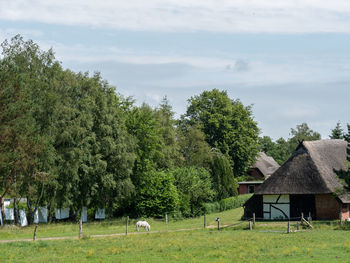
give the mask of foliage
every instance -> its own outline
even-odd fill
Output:
[[[336,126],[333,130],[332,128],[331,135],[329,136],[330,138],[331,139],[344,139],[343,129],[342,128],[340,122],[337,122]]]
[[[217,149],[213,149],[213,160],[211,166],[211,171],[213,182],[213,187],[216,193],[216,200],[220,200],[228,197],[237,195],[237,191],[238,185],[237,181],[234,176],[229,159]]]
[[[235,176],[242,176],[252,163],[253,163],[258,152],[257,142],[259,130],[256,123],[253,119],[251,108],[250,106],[246,107],[238,100],[231,100],[228,96],[226,91],[214,90],[202,92],[199,96],[190,97],[186,113],[182,118],[180,125],[193,125],[197,124],[202,130],[206,136],[206,140],[211,147],[217,148],[223,153],[229,156],[232,163]]]
[[[336,194],[340,194],[349,194],[350,188],[350,135],[350,125],[348,125],[348,134],[345,134],[344,137],[347,142],[347,156],[346,160],[344,160],[346,164],[346,168],[341,170],[335,171],[337,175],[343,181],[346,191],[347,189],[346,193],[345,192],[343,189],[337,189],[339,193]]]
[[[55,80],[56,74],[60,69],[59,63],[54,60],[52,49],[46,52],[40,50],[38,45],[30,41],[24,41],[22,37],[17,35],[9,43],[6,39],[1,45],[3,57],[0,61],[0,124],[0,190],[2,191],[0,195],[2,211],[3,211],[3,199],[6,194],[14,197],[23,195],[27,197],[30,214],[37,208],[47,184],[54,182],[54,178],[51,166],[54,160],[54,150],[51,144],[51,121],[49,117],[54,109],[56,99],[49,83]],[[32,216],[28,219],[31,223]]]
[[[179,204],[179,209],[183,217],[197,216],[203,213],[203,203],[206,202],[211,201],[214,194],[212,187],[211,178],[210,174],[207,170],[203,168],[191,167],[180,167],[170,171],[173,175],[175,179],[175,183],[179,196],[180,203]]]
[[[113,87],[109,86],[97,73],[91,78],[88,73],[74,73],[68,70],[64,71],[54,57],[52,50],[42,52],[38,45],[30,41],[24,41],[19,35],[9,42],[2,43],[3,57],[0,61],[1,72],[0,77],[0,84],[2,88],[0,95],[0,144],[1,196],[26,197],[29,211],[29,222],[32,223],[33,215],[39,204],[47,204],[51,212],[53,206],[69,205],[76,215],[83,205],[103,206],[107,204],[116,208],[120,203],[120,199],[127,198],[134,189],[130,179],[134,158],[133,140],[126,130],[123,110]]]
[[[303,123],[299,125],[297,125],[295,129],[291,128],[291,133],[292,137],[288,140],[290,151],[291,152],[293,152],[296,148],[300,141],[307,141],[320,140],[321,138],[321,134],[315,131],[314,131],[308,127],[307,123]]]
[[[290,151],[290,147],[288,141],[287,141],[281,137],[275,142],[268,136],[263,136],[265,137],[259,138],[259,145],[260,151],[264,152],[269,156],[273,157],[278,164],[282,165],[289,157],[291,153]]]
[[[163,171],[157,172],[154,171],[147,174],[147,180],[145,179],[141,184],[138,189],[139,192],[136,198],[136,208],[139,214],[149,216],[162,217],[166,214],[171,214],[175,212],[178,208],[179,200],[177,189],[174,185],[174,178],[171,173],[161,172]]]
[[[213,156],[210,145],[205,141],[205,135],[197,125],[192,126],[188,125],[185,127],[183,126],[178,128],[178,139],[182,154],[184,158],[184,163],[186,166],[190,166],[203,167],[209,170],[212,160]]]
[[[286,140],[284,138],[280,138],[274,142],[269,136],[259,137],[259,149],[275,159],[278,164],[282,165],[289,157],[294,151],[298,145],[302,141],[308,141],[317,140],[321,139],[321,135],[317,132],[312,130],[308,127],[307,123],[303,123],[295,127],[297,128],[291,128],[291,134],[290,132],[291,137]]]
[[[177,138],[175,124],[176,122],[174,118],[174,113],[171,106],[168,101],[167,97],[164,97],[159,107],[155,110],[154,114],[157,121],[157,125],[162,139],[162,148],[161,148],[163,159],[160,161],[158,161],[158,168],[163,169],[171,168],[180,163],[180,149]]]
[[[209,214],[211,213],[220,212],[241,207],[242,207],[245,202],[253,195],[251,194],[247,194],[243,195],[240,195],[223,199],[219,201],[204,204],[204,211]]]

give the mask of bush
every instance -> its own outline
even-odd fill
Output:
[[[219,201],[210,203],[204,203],[203,205],[205,213],[210,214],[208,213],[220,212],[235,208],[242,207],[245,202],[253,195],[251,194],[248,194],[244,195],[240,195],[223,199]]]
[[[180,202],[179,209],[183,217],[189,217],[198,216],[203,214],[203,203],[205,202],[212,201],[212,197],[215,195],[212,189],[210,174],[207,170],[203,168],[189,167],[181,167],[175,169],[171,171],[175,179],[175,184],[177,188],[179,194],[179,198]]]

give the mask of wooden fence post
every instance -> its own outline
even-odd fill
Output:
[[[342,212],[340,209],[339,215],[340,225],[342,225]]]
[[[290,233],[290,221],[288,221],[287,228],[287,233]]]
[[[296,229],[299,230],[299,222],[297,221],[296,225]]]
[[[79,238],[82,238],[82,217],[80,218],[79,227]]]
[[[166,221],[166,232],[168,232],[168,216],[166,213],[165,217]]]
[[[127,216],[126,219],[126,235],[128,235],[128,228],[129,220],[129,216]]]
[[[255,225],[255,213],[253,213],[253,225]]]
[[[204,228],[206,228],[206,214],[204,214]]]
[[[303,221],[304,215],[302,211],[301,216],[301,224]]]
[[[218,224],[217,222],[218,226],[218,230],[220,230],[220,220],[217,220]]]
[[[249,220],[249,230],[252,230],[252,222],[253,221]]]
[[[36,234],[38,225],[35,225],[35,227],[33,235],[33,241],[37,240],[36,239]]]

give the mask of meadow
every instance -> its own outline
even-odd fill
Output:
[[[315,223],[316,229],[286,234],[286,222],[276,222],[272,223],[258,222],[253,231],[247,230],[248,222],[240,223],[240,217],[243,209],[235,209],[229,211],[208,215],[207,222],[213,227],[203,229],[203,218],[190,219],[173,222],[169,221],[169,232],[165,232],[165,225],[164,221],[150,220],[153,233],[136,234],[131,232],[127,235],[104,237],[91,237],[92,234],[100,234],[125,233],[124,219],[84,224],[84,238],[77,240],[68,239],[60,240],[0,243],[0,262],[349,262],[350,246],[349,231],[335,230],[336,225]],[[40,225],[41,233],[38,229],[38,237],[59,235],[64,236],[77,235],[77,224],[56,224]],[[20,237],[32,237],[32,226],[16,230],[3,228],[0,232],[1,239],[13,236],[16,231]],[[215,219],[220,216],[222,225],[232,225],[217,231]],[[184,231],[174,231],[180,229]]]

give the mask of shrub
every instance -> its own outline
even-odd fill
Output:
[[[245,202],[253,195],[251,194],[248,194],[244,195],[240,195],[223,199],[219,201],[210,203],[204,203],[203,205],[205,213],[210,213],[219,212],[223,211],[240,207],[242,207]]]

